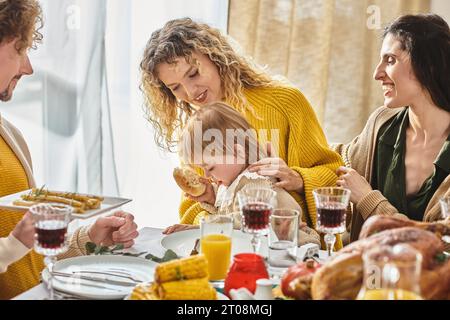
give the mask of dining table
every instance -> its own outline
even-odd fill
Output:
[[[139,236],[135,240],[135,244],[130,248],[123,251],[133,253],[143,252],[150,253],[158,257],[163,256],[166,250],[161,245],[161,240],[164,236],[161,228],[146,227],[139,230]],[[48,297],[48,292],[46,284],[42,283],[21,294],[13,298],[12,300],[42,300]]]
[[[161,245],[161,240],[166,236],[161,232],[165,229],[152,227],[145,227],[139,230],[139,235],[135,240],[135,244],[131,248],[123,250],[123,253],[146,253],[141,255],[143,256],[147,254],[151,254],[157,257],[163,257],[167,249]],[[12,300],[41,300],[45,299],[49,296],[49,292],[45,283],[41,282],[41,283],[25,292],[13,298]],[[62,299],[80,298],[75,296],[71,296],[67,294],[60,293]],[[322,250],[319,250],[319,258],[326,260],[326,251]]]

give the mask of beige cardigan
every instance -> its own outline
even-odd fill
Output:
[[[22,135],[18,129],[0,115],[0,135],[10,147],[17,157],[24,169],[28,179],[30,188],[35,187],[35,181],[33,176],[31,156],[26,143]],[[11,235],[6,238],[0,238],[0,272],[6,271],[8,265],[20,259],[30,251],[23,244]],[[91,241],[88,235],[88,227],[82,227],[78,229],[71,235],[69,245],[69,250],[65,253],[59,256],[58,258],[62,259],[86,254],[85,247],[86,242]]]
[[[385,107],[381,107],[372,113],[360,135],[355,138],[348,144],[338,144],[332,145],[332,149],[341,154],[346,166],[352,167],[370,183],[373,169],[373,161],[377,139],[379,129],[390,119],[405,108],[390,109]],[[356,205],[356,209],[353,214],[351,225],[350,240],[354,241],[358,239],[362,225],[367,218],[373,215],[385,215],[396,216],[406,218],[406,216],[402,214],[393,206],[389,202],[378,190],[373,190],[359,201]],[[441,213],[439,199],[450,194],[450,174],[444,180],[430,200],[424,214],[423,221],[435,221],[441,219]]]

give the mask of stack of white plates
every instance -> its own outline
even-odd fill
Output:
[[[88,299],[122,299],[129,295],[137,282],[149,282],[153,281],[156,263],[142,258],[114,255],[96,255],[91,256],[83,256],[65,259],[55,263],[53,270],[55,275],[53,279],[53,286],[55,290]],[[48,268],[42,272],[42,278],[45,283],[48,283],[49,273]]]

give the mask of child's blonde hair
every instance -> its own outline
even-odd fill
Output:
[[[265,157],[265,154],[258,142],[258,138],[256,130],[249,124],[242,114],[227,104],[222,102],[215,102],[201,108],[193,114],[187,123],[182,133],[179,146],[180,155],[184,162],[191,165],[199,165],[203,164],[203,155],[210,156],[220,159],[216,163],[222,159],[222,163],[229,163],[226,159],[230,160],[227,156],[232,154],[234,161],[235,147],[236,144],[241,145],[245,151],[245,164],[248,165]],[[212,149],[209,153],[206,150]],[[221,154],[216,154],[218,150]]]

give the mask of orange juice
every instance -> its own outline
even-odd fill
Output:
[[[389,290],[385,289],[373,289],[375,290],[370,290],[366,291],[362,297],[358,297],[358,299],[363,300],[390,300],[388,299],[395,300],[423,300],[420,296],[413,292],[405,290],[399,289],[392,290],[393,296],[392,298],[392,295]]]
[[[210,234],[201,238],[201,253],[204,254],[208,262],[209,278],[211,280],[221,280],[225,278],[230,264],[231,252],[231,238],[227,236],[220,234]]]

